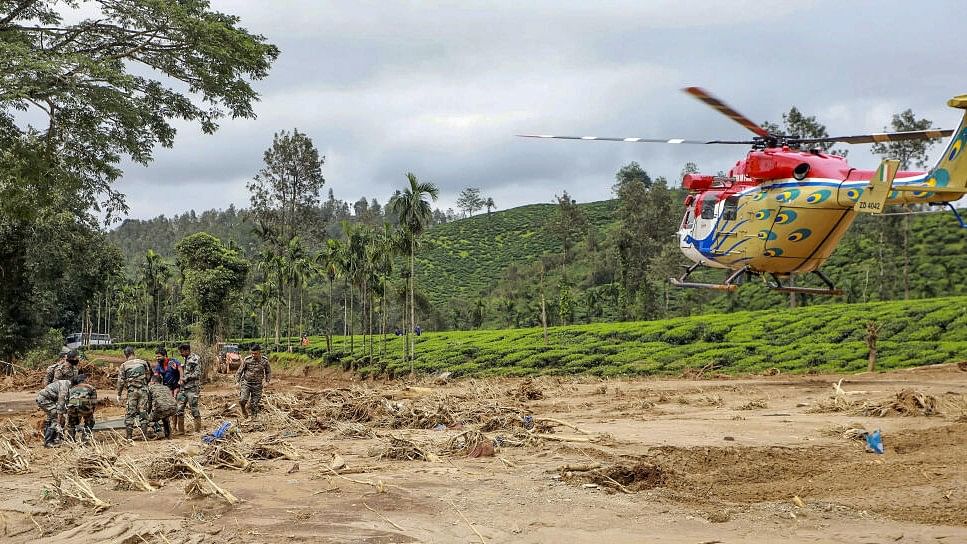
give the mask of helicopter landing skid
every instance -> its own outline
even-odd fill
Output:
[[[685,288],[696,288],[732,292],[736,291],[739,287],[734,283],[742,274],[747,272],[748,267],[743,267],[734,272],[721,284],[715,284],[692,282],[688,281],[688,276],[702,264],[696,263],[687,268],[685,273],[679,278],[669,278],[669,282],[676,287]]]
[[[801,287],[793,286],[784,286],[778,276],[774,274],[770,274],[776,283],[768,283],[769,287],[777,292],[790,293],[796,293],[833,296],[840,296],[844,295],[844,291],[835,287],[829,278],[819,270],[813,271],[828,288]]]

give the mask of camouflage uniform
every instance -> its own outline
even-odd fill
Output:
[[[66,410],[69,393],[71,387],[70,381],[64,380],[60,380],[51,383],[39,391],[36,400],[37,405],[46,413],[46,419],[44,428],[45,436],[44,435],[45,445],[48,445],[53,442],[57,434],[60,432],[58,419],[65,414]],[[52,427],[55,431],[49,431]]]
[[[198,405],[198,398],[200,394],[201,382],[201,370],[200,359],[197,354],[190,354],[186,360],[183,369],[184,382],[181,386],[177,398],[177,416],[184,417],[186,407],[190,408],[193,417],[197,422],[201,417]]]
[[[160,383],[151,383],[147,388],[148,421],[155,424],[155,431],[158,431],[159,423],[163,425],[166,438],[170,435],[170,423],[168,418],[176,414],[177,408],[177,404],[171,390],[166,386]]]
[[[90,434],[95,424],[94,413],[97,401],[97,396],[96,389],[91,385],[85,383],[81,383],[70,388],[67,405],[67,433],[71,439],[75,439],[76,433],[76,426],[80,424],[82,419],[84,424],[82,433],[85,440]]]
[[[128,433],[137,424],[142,425],[146,423],[147,386],[151,373],[151,369],[147,362],[141,359],[133,358],[124,362],[118,370],[117,391],[118,396],[127,390],[127,400],[124,422]]]
[[[262,355],[260,359],[256,360],[250,355],[243,360],[236,374],[236,380],[240,386],[240,402],[244,412],[244,408],[247,402],[251,409],[251,416],[254,417],[258,414],[264,382],[271,381],[271,370],[268,357]]]
[[[71,364],[70,362],[65,360],[55,367],[53,374],[53,381],[62,380],[70,380],[79,374],[78,365]]]
[[[42,388],[47,386],[54,381],[54,374],[57,368],[65,360],[58,360],[47,367],[44,380],[43,379]]]

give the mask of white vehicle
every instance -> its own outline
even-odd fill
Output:
[[[67,336],[65,343],[65,347],[72,349],[76,349],[82,346],[96,346],[113,344],[113,339],[107,334],[92,333],[92,334],[74,333]]]

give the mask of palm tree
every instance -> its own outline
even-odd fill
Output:
[[[439,195],[439,190],[436,185],[428,182],[420,182],[413,173],[406,173],[409,184],[400,194],[393,197],[389,204],[390,210],[399,217],[399,223],[401,227],[408,235],[410,262],[410,308],[411,326],[415,327],[415,300],[414,296],[415,282],[415,251],[419,237],[430,223],[432,219],[432,209],[429,201],[423,197],[428,196],[435,202]],[[411,369],[413,373],[413,355],[415,351],[415,336],[409,344]],[[409,326],[406,331],[407,338],[410,334]]]
[[[291,328],[292,324],[292,298],[294,289],[301,286],[304,276],[303,272],[306,266],[303,249],[300,238],[297,236],[288,241],[282,265],[287,287],[287,313],[286,324],[287,350],[291,352],[292,348],[291,342],[292,334]]]
[[[490,214],[492,209],[496,209],[496,206],[492,197],[488,197],[486,201],[485,202],[485,206],[487,211],[488,217]]]
[[[316,257],[316,262],[321,268],[329,283],[327,322],[327,333],[326,337],[327,345],[327,354],[332,355],[332,350],[333,318],[332,305],[334,282],[339,275],[341,268],[339,264],[339,259],[342,252],[342,245],[339,240],[329,238],[326,242],[326,247]]]

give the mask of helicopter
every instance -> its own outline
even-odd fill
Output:
[[[957,130],[927,130],[813,138],[771,133],[700,87],[688,87],[682,90],[732,119],[755,135],[749,140],[695,140],[518,134],[522,137],[533,138],[648,143],[752,146],[743,160],[738,160],[726,175],[684,174],[681,186],[688,192],[683,202],[685,210],[677,235],[681,252],[692,262],[680,277],[668,279],[673,286],[734,292],[744,281],[761,276],[768,287],[780,292],[835,296],[845,294],[820,270],[859,213],[880,214],[891,204],[929,204],[949,207],[963,228],[967,226],[952,203],[967,193],[967,93],[948,100],[949,107],[966,110]],[[862,144],[908,140],[926,140],[953,136],[937,164],[927,172],[899,171],[900,160],[884,159],[876,170],[857,169],[849,165],[844,157],[824,152],[812,146],[828,143]],[[721,283],[702,283],[689,280],[692,273],[702,266],[728,270],[726,279]],[[818,277],[824,287],[793,286],[792,276],[811,273]]]

